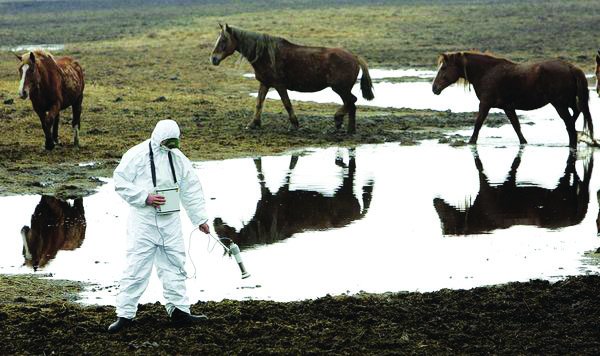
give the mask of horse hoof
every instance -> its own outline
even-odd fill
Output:
[[[249,124],[246,127],[246,129],[251,130],[259,129],[261,128],[261,124],[259,123],[253,122]]]

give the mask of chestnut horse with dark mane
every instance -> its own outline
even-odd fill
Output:
[[[474,130],[469,142],[475,145],[482,125],[490,109],[495,107],[505,111],[522,145],[527,143],[521,132],[520,125],[515,110],[534,110],[549,104],[553,105],[566,126],[569,138],[569,146],[576,149],[577,135],[575,123],[580,113],[584,115],[584,129],[589,129],[589,135],[593,140],[593,124],[588,105],[589,96],[588,83],[583,71],[571,64],[560,60],[551,60],[528,64],[518,64],[506,59],[478,52],[456,52],[442,54],[439,59],[439,69],[432,86],[433,93],[438,95],[447,87],[460,79],[472,85],[480,102]],[[574,114],[569,113],[569,107]]]
[[[22,99],[30,98],[34,110],[39,117],[45,136],[45,149],[50,150],[59,143],[58,134],[60,111],[71,106],[73,114],[72,122],[74,146],[79,147],[79,132],[84,86],[84,76],[83,69],[77,61],[70,57],[60,57],[55,59],[52,55],[41,50],[37,50],[20,56],[16,55],[20,62],[19,69],[20,78],[19,95]]]
[[[226,25],[222,28],[211,56],[212,65],[216,65],[236,51],[240,52],[250,63],[254,69],[256,78],[260,83],[257,100],[255,115],[248,128],[257,128],[261,126],[261,114],[265,98],[270,87],[276,89],[288,113],[290,122],[295,130],[299,124],[286,90],[305,92],[315,92],[330,87],[341,97],[343,104],[334,115],[336,130],[341,128],[344,117],[348,115],[347,131],[351,134],[356,132],[355,117],[356,108],[355,103],[357,99],[351,92],[361,69],[362,73],[360,84],[363,97],[368,100],[373,100],[372,83],[366,61],[344,49],[338,48],[312,47],[296,45],[282,38],[238,29]]]

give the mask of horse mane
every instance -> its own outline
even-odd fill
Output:
[[[500,57],[490,52],[483,52],[472,50],[468,51],[447,52],[442,54],[438,56],[437,61],[437,65],[440,66],[444,61],[445,56],[446,57],[454,59],[454,63],[459,63],[463,70],[463,76],[457,82],[465,87],[469,87],[470,83],[471,84],[468,78],[467,67],[468,61],[469,63],[468,57],[476,56],[481,57],[495,61],[501,61],[512,64],[516,63],[503,57]],[[460,62],[457,61],[458,58],[460,58]]]
[[[277,53],[279,49],[279,45],[284,39],[279,37],[273,36],[267,34],[248,31],[236,28],[230,27],[232,32],[238,43],[238,51],[252,64],[254,63],[266,53],[268,54],[272,66],[275,67]]]
[[[44,69],[53,68],[61,74],[64,73],[62,69],[58,64],[52,54],[41,49],[36,49],[31,52],[34,54],[36,62],[41,62],[44,68]]]
[[[54,65],[58,65],[57,64],[52,54],[41,49],[37,49],[32,51],[34,53],[36,60],[42,60],[42,63],[46,64],[50,62],[54,64]]]

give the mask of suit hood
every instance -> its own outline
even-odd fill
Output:
[[[158,147],[162,141],[172,138],[180,139],[180,130],[178,124],[173,120],[168,119],[166,120],[160,120],[156,125],[152,133],[151,137],[151,141],[154,146]]]

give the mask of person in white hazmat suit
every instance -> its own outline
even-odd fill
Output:
[[[156,265],[158,276],[162,283],[167,312],[173,322],[181,324],[195,323],[207,318],[203,315],[196,316],[190,314],[190,306],[186,291],[184,266],[186,257],[179,212],[158,215],[157,208],[165,203],[165,197],[155,193],[156,187],[179,187],[179,198],[193,224],[206,234],[210,233],[201,183],[195,172],[189,159],[178,149],[180,133],[178,125],[174,120],[161,120],[156,125],[152,133],[151,138],[129,149],[123,156],[113,175],[116,192],[131,206],[127,230],[126,266],[116,300],[117,321],[108,326],[108,332],[116,332],[130,325],[137,312],[138,301],[148,284],[153,265]]]

